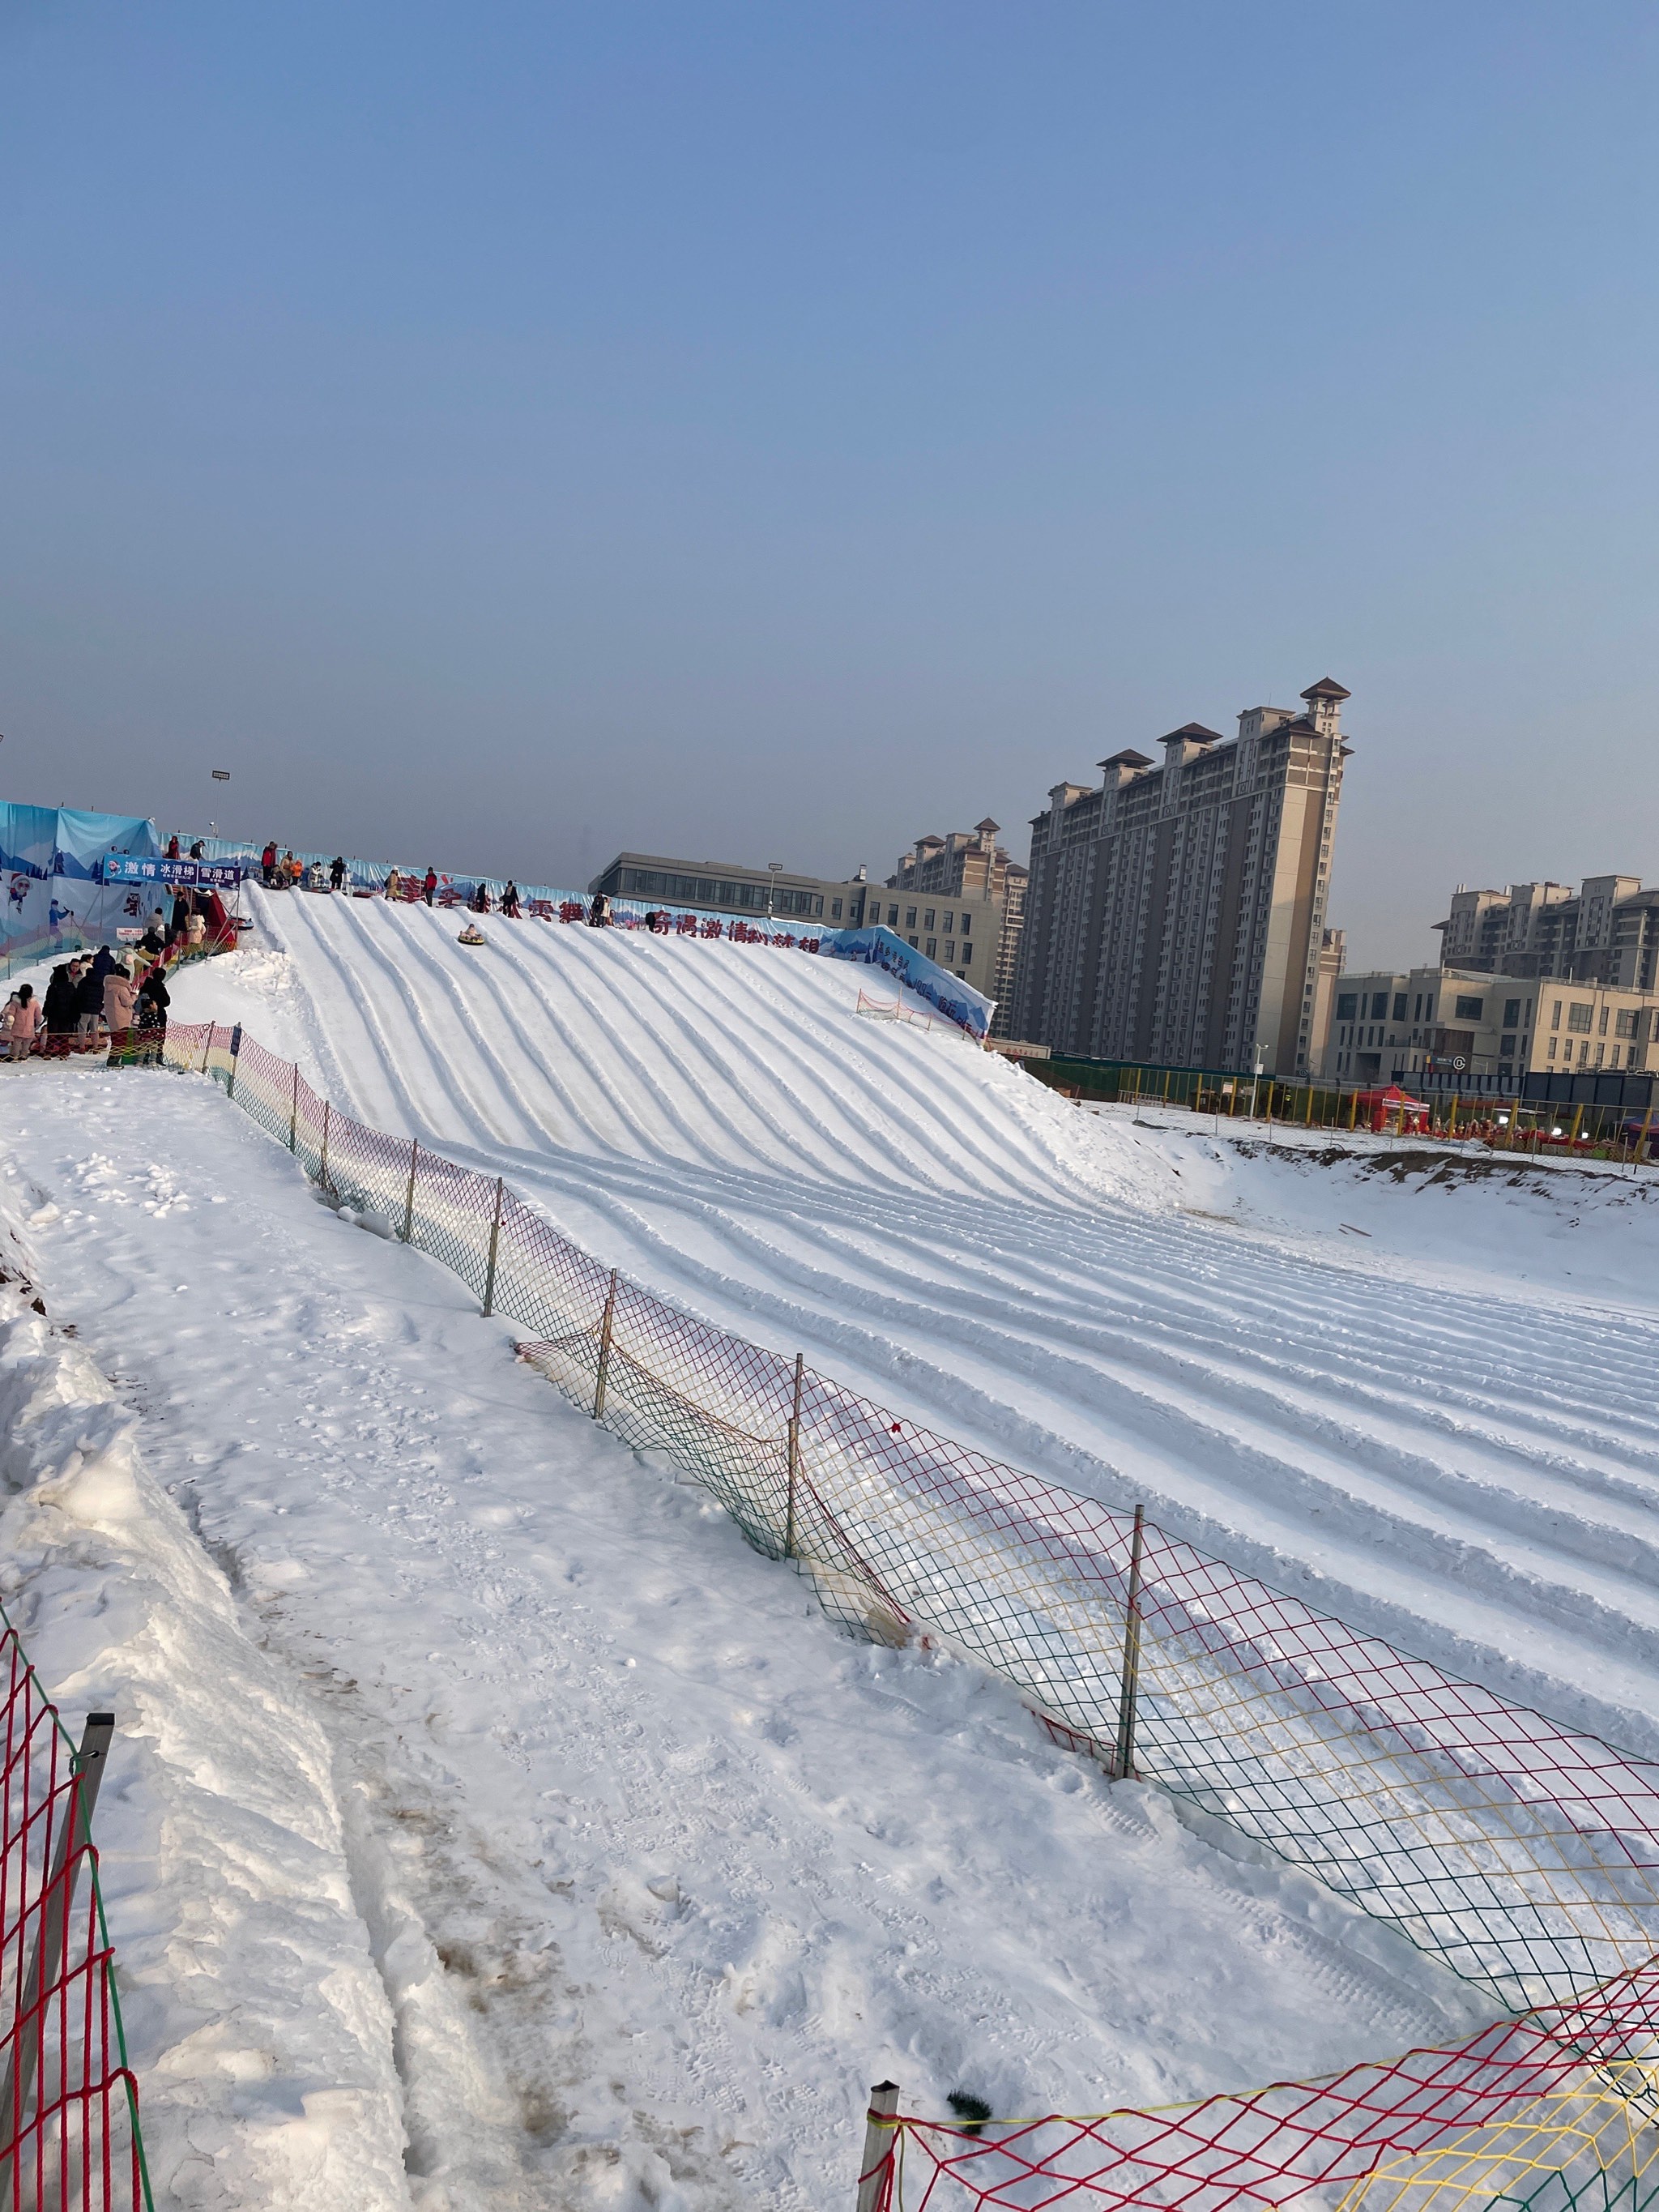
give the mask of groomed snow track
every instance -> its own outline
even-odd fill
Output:
[[[458,914],[254,892],[261,941],[287,951],[299,990],[299,1052],[318,1086],[366,1121],[501,1173],[588,1249],[721,1324],[788,1352],[934,1426],[1119,1506],[1140,1498],[1169,1528],[1445,1667],[1646,1753],[1659,1751],[1658,1323],[1651,1314],[1518,1295],[1500,1276],[1476,1289],[1329,1259],[1182,1212],[1182,1186],[1167,1158],[951,1035],[856,1018],[863,969],[796,952],[490,919],[484,951],[459,947]],[[228,991],[256,1030],[257,954],[209,966],[179,1010],[184,1019],[224,1009]]]

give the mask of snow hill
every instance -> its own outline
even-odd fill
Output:
[[[1226,1558],[1451,1668],[1650,1753],[1659,1749],[1659,1417],[1653,1406],[1659,1319],[1649,1294],[1659,1210],[1639,1184],[1532,1170],[1475,1178],[1319,1162],[1079,1109],[955,1035],[859,1018],[860,988],[893,998],[884,976],[792,951],[489,919],[484,951],[459,946],[459,914],[253,890],[257,949],[209,964],[179,987],[179,1018],[238,1018],[362,1120],[501,1173],[586,1248],[705,1316],[814,1364],[900,1411],[1119,1506],[1142,1498],[1157,1518]]]

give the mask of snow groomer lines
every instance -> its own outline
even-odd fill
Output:
[[[836,1618],[877,1638],[927,1637],[970,1656],[1013,1684],[1054,1735],[1113,1764],[1122,1734],[1133,1524],[1123,1516],[892,1415],[819,1373],[690,1316],[591,1258],[505,1187],[414,1143],[370,1129],[316,1096],[299,1072],[239,1030],[173,1027],[168,1065],[209,1075],[292,1152],[331,1200],[449,1266],[491,1310],[526,1330],[525,1356],[630,1444],[664,1451],[719,1498],[759,1551],[794,1563]],[[1346,1626],[1146,1525],[1133,1611],[1139,1638],[1133,1770],[1316,1875],[1511,2008],[1564,2002],[1659,1952],[1659,1771]]]

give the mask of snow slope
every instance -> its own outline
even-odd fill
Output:
[[[969,1668],[839,1638],[787,1571],[749,1552],[724,1514],[579,1416],[528,1367],[458,1281],[417,1254],[353,1230],[317,1202],[293,1160],[205,1084],[75,1064],[0,1072],[0,1136],[27,1212],[49,1310],[120,1377],[112,1389],[31,1314],[19,1320],[29,1357],[70,1361],[80,1401],[52,1449],[13,1464],[5,1531],[33,1650],[72,1711],[108,1693],[124,1720],[99,1813],[165,2212],[258,2205],[289,2211],[548,2212],[575,2203],[628,2212],[826,2211],[851,2203],[865,2086],[890,2071],[922,2110],[963,2087],[1008,2112],[1171,2100],[1395,2051],[1471,2027],[1480,2001],[1385,1929],[1283,1867],[1225,1857],[1161,1799],[1050,1749],[1010,1695]]]
[[[1650,1753],[1659,1750],[1659,1415],[1654,1406],[1659,1212],[1644,1188],[1585,1213],[1536,1176],[1449,1192],[1409,1182],[1371,1188],[1381,1218],[1355,1221],[1352,1188],[1292,1161],[1244,1164],[1224,1140],[1079,1112],[1010,1066],[952,1037],[854,1018],[866,971],[792,952],[491,920],[486,951],[458,947],[459,915],[253,892],[264,948],[182,979],[179,1018],[240,1018],[362,1119],[503,1173],[587,1248],[705,1315],[812,1363],[916,1418],[1120,1505],[1141,1498],[1163,1522],[1248,1569],[1495,1687]],[[1428,1211],[1451,1203],[1467,1226],[1446,1233]]]

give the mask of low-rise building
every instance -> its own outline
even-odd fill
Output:
[[[832,881],[770,868],[757,869],[728,862],[689,860],[624,851],[588,884],[589,891],[635,899],[659,899],[677,906],[745,915],[799,919],[828,929],[863,926],[872,889],[862,869],[851,879]]]
[[[1331,1030],[1322,1072],[1328,1079],[1364,1086],[1395,1082],[1422,1092],[1456,1091],[1462,1096],[1589,1103],[1645,1109],[1654,1101],[1659,1064],[1659,994],[1567,978],[1528,978],[1467,968],[1421,967],[1409,970],[1344,974],[1334,989]]]

